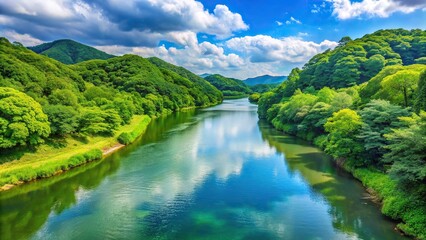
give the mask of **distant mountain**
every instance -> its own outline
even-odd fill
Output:
[[[253,86],[259,84],[279,84],[286,80],[287,78],[287,76],[276,76],[265,75],[256,77],[252,78],[249,78],[245,80],[243,80],[246,85]]]
[[[239,98],[248,96],[252,91],[243,81],[236,79],[232,78],[228,78],[218,74],[214,74],[203,78],[206,80],[222,92],[225,98]]]
[[[59,61],[66,64],[73,64],[89,60],[95,59],[99,59],[104,60],[114,57],[114,56],[101,51],[89,46],[74,41],[72,40],[64,39],[62,40],[58,40],[51,42],[32,47],[27,47],[31,50],[35,52],[49,57]]]
[[[207,77],[213,74],[205,73],[203,74],[198,75],[203,78]]]

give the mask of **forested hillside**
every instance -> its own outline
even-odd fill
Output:
[[[265,75],[261,76],[250,78],[243,80],[246,85],[252,86],[260,84],[279,84],[286,80],[287,78],[287,76],[276,76]]]
[[[214,74],[206,77],[205,78],[205,79],[222,92],[225,98],[241,98],[247,96],[253,91],[242,81],[237,79],[232,78],[228,78],[218,74]]]
[[[49,57],[57,60],[63,63],[68,64],[73,64],[89,60],[95,59],[99,59],[104,60],[114,57],[114,56],[101,51],[89,46],[67,39],[63,39],[31,47],[27,47],[31,50],[35,52]]]
[[[180,69],[180,73],[175,72],[178,68],[172,65],[166,65],[158,67],[142,57],[131,55],[127,55],[106,60],[91,60],[70,67],[50,58],[35,53],[18,44],[11,44],[6,38],[0,38],[0,149],[12,148],[24,145],[36,145],[47,139],[70,135],[111,135],[119,126],[129,123],[134,114],[156,116],[189,107],[204,107],[222,102],[222,94],[203,79],[199,78],[193,79],[188,70]]]
[[[402,231],[426,240],[426,141],[426,30],[396,30],[382,30],[355,40],[343,37],[338,47],[315,56],[301,69],[293,69],[287,80],[275,89],[262,95],[259,100],[259,116],[271,123],[279,130],[312,141],[335,159],[338,163],[351,172],[367,186],[375,191],[383,202],[382,212],[394,219],[402,221],[398,226]]]

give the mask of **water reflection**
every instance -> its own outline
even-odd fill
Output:
[[[197,239],[400,239],[392,230],[393,225],[381,216],[377,207],[361,198],[364,191],[358,183],[346,175],[337,172],[329,160],[317,149],[302,141],[282,135],[263,123],[258,124],[256,107],[245,100],[233,100],[209,109],[178,113],[168,117],[156,119],[139,142],[101,162],[91,164],[57,177],[20,187],[0,194],[0,207],[1,239],[19,239],[23,238],[46,239]]]

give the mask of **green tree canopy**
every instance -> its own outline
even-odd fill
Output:
[[[358,138],[362,141],[366,154],[363,160],[366,165],[380,165],[382,156],[387,152],[385,147],[388,143],[384,136],[386,134],[390,133],[392,128],[401,127],[401,123],[398,120],[399,117],[409,116],[409,111],[397,105],[393,105],[389,102],[384,100],[373,100],[365,106],[359,113],[363,122],[362,127],[359,132]]]
[[[336,158],[345,158],[358,159],[359,155],[363,150],[362,146],[357,140],[355,136],[357,135],[362,125],[362,121],[360,116],[358,115],[356,111],[349,109],[343,109],[339,111],[332,114],[334,115],[328,119],[324,126],[326,131],[330,133],[329,136],[325,151],[331,155]]]
[[[390,173],[404,183],[426,183],[426,112],[421,111],[419,115],[413,114],[413,117],[400,117],[401,121],[406,124],[406,127],[395,129],[390,133],[385,135],[386,138],[390,143],[387,148],[391,151],[385,155],[385,161],[393,163]]]
[[[34,145],[43,142],[43,138],[48,137],[50,130],[49,124],[47,116],[43,112],[41,106],[34,99],[23,93],[11,88],[0,87],[0,148],[9,148],[18,145],[23,145],[27,144]]]

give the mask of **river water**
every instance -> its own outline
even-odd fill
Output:
[[[321,151],[306,142],[279,133],[266,124],[258,121],[257,108],[245,99],[226,101],[222,104],[211,108],[178,113],[152,121],[143,139],[100,162],[92,163],[52,178],[25,185],[0,193],[0,239],[237,239],[375,239],[379,240],[405,239],[393,230],[395,224],[380,214],[379,207],[370,201],[362,185],[346,173],[339,171]]]

